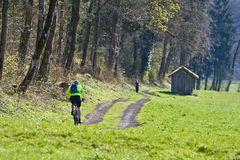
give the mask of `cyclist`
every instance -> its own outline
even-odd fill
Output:
[[[85,91],[83,87],[80,83],[79,83],[80,82],[75,80],[73,84],[68,88],[67,93],[69,99],[72,104],[72,108],[71,115],[73,115],[74,104],[75,105],[76,105],[78,113],[79,113],[79,123],[81,123],[81,119],[80,115],[81,117],[80,110],[81,102],[85,100]]]

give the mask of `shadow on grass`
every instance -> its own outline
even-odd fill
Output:
[[[143,91],[142,92],[143,96],[145,94],[150,96],[154,96],[159,97],[161,96],[153,92],[147,91],[149,90],[145,90]]]
[[[169,91],[157,91],[162,94],[173,95],[179,95],[177,94],[173,93]]]
[[[159,93],[168,95],[181,96],[199,96],[196,94],[179,94],[173,93],[169,91],[158,91]]]

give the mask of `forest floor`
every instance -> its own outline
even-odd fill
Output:
[[[73,126],[73,119],[70,113],[71,109],[70,103],[62,99],[54,98],[50,98],[51,96],[41,96],[33,94],[19,95],[10,95],[0,91],[0,159],[111,159],[118,160],[174,159],[240,159],[240,138],[239,134],[240,130],[240,102],[239,93],[235,92],[229,92],[195,91],[193,96],[183,96],[168,94],[168,90],[147,86],[142,86],[140,94],[135,93],[133,87],[125,84],[119,84],[115,85],[91,80],[82,81],[87,88],[86,101],[82,107],[82,116],[84,124],[77,126]]]

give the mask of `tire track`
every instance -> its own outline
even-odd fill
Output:
[[[140,111],[145,104],[151,100],[147,98],[143,98],[145,99],[140,99],[140,100],[128,106],[129,107],[125,110],[120,123],[119,128],[121,129],[125,129],[131,127],[137,127],[139,124],[137,120],[136,119],[137,116]]]
[[[85,120],[84,124],[96,124],[103,121],[103,118],[104,116],[111,107],[113,107],[113,105],[119,102],[126,102],[129,100],[126,98],[120,98],[116,100],[114,100],[114,101],[99,105],[94,109],[94,111],[86,116],[86,120]]]

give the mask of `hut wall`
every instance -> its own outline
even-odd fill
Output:
[[[172,93],[179,94],[192,94],[192,92],[194,88],[194,77],[193,77],[184,71],[182,70],[178,72],[172,76],[172,85],[171,89]]]

